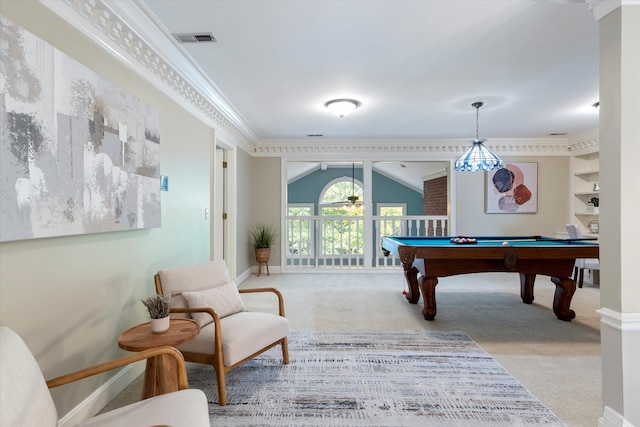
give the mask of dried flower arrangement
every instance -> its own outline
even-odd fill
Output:
[[[146,298],[140,300],[146,307],[149,313],[151,319],[161,319],[169,316],[170,308],[169,302],[171,297],[168,295],[160,295],[156,294],[156,295]]]

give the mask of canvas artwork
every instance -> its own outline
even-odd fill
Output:
[[[538,196],[537,167],[537,163],[506,163],[504,167],[500,169],[486,173],[486,213],[537,213]]]
[[[0,169],[0,242],[68,235],[159,227],[161,222],[160,189],[160,145],[158,113],[143,102],[4,17],[0,16]]]

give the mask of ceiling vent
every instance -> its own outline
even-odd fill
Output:
[[[212,33],[181,33],[177,34],[173,34],[177,41],[181,43],[209,42],[218,42],[215,38]]]

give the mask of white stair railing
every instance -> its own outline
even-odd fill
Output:
[[[371,256],[373,268],[395,268],[401,266],[396,256],[383,257],[380,244],[382,236],[444,236],[449,234],[449,218],[445,216],[373,216],[374,247],[366,248],[364,244],[364,216],[288,216],[286,239],[287,245],[286,268],[359,269],[364,269],[366,256]]]

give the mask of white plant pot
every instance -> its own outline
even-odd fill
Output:
[[[593,212],[595,213],[599,213],[599,207],[593,207]]]
[[[162,333],[166,332],[169,328],[170,324],[170,316],[167,316],[167,317],[159,319],[150,319],[151,329],[153,333]]]

